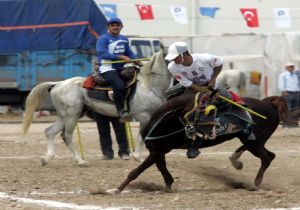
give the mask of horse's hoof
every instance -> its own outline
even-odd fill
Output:
[[[47,162],[45,158],[41,158],[41,166],[43,166],[47,165]]]
[[[237,162],[235,166],[234,167],[238,170],[242,170],[243,168],[243,162]]]
[[[135,161],[141,162],[145,160],[139,156],[141,155],[139,155],[133,154],[132,157]]]
[[[105,191],[107,195],[108,194],[113,195],[120,194],[121,191],[117,188],[113,188],[115,189],[110,189]]]
[[[256,179],[255,179],[254,183],[257,188],[262,182],[262,178],[258,178]]]
[[[81,161],[79,161],[79,166],[82,167],[87,167],[88,166],[88,162],[83,160]]]
[[[164,192],[168,193],[172,193],[173,191],[171,187],[173,185],[166,185],[166,189],[165,187]]]
[[[243,168],[243,162],[239,161],[236,157],[232,155],[232,156],[229,157],[229,159],[231,162],[234,168],[238,170],[242,170]]]

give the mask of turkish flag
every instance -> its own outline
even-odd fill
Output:
[[[152,9],[151,5],[145,5],[137,4],[136,6],[140,15],[140,17],[143,21],[144,20],[154,19],[152,11]]]
[[[258,19],[257,10],[254,8],[240,8],[240,10],[243,16],[247,23],[247,26],[250,27],[259,27],[259,23]]]

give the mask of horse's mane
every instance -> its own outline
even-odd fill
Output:
[[[263,99],[263,101],[265,101],[269,103],[274,106],[277,110],[280,120],[283,121],[287,119],[287,117],[288,109],[287,104],[284,98],[280,96],[271,96]]]
[[[150,79],[151,73],[163,74],[162,73],[161,71],[165,68],[166,68],[166,65],[163,54],[163,51],[158,51],[160,52],[155,53],[150,59],[144,66],[143,70],[143,74],[144,84],[146,88],[149,88],[150,86]]]

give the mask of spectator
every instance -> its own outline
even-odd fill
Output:
[[[280,74],[279,77],[278,82],[278,86],[281,92],[287,103],[288,107],[288,111],[290,112],[298,108],[299,104],[300,84],[299,78],[296,73],[294,64],[292,62],[288,62],[285,66],[285,71]],[[298,122],[290,118],[288,118],[288,120],[283,124],[290,125],[298,125]]]
[[[99,113],[94,112],[93,115],[93,119],[96,120],[97,124],[98,131],[100,136],[100,144],[103,156],[102,159],[105,160],[112,160],[114,157],[114,152],[112,146],[112,142],[110,126],[110,121],[115,131],[116,138],[119,148],[118,154],[121,159],[125,160],[129,160],[129,152],[127,140],[126,136],[125,123],[120,123],[117,117],[111,117],[103,115]]]

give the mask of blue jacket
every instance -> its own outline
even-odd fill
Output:
[[[98,55],[98,61],[100,65],[99,69],[100,73],[103,73],[107,71],[113,70],[117,70],[121,69],[124,65],[126,63],[106,64],[102,63],[107,62],[119,60],[118,55],[124,55],[129,57],[132,59],[136,59],[137,57],[132,51],[130,48],[128,38],[122,35],[116,36],[111,35],[110,33],[106,33],[106,34],[100,37],[97,41],[96,48]]]

